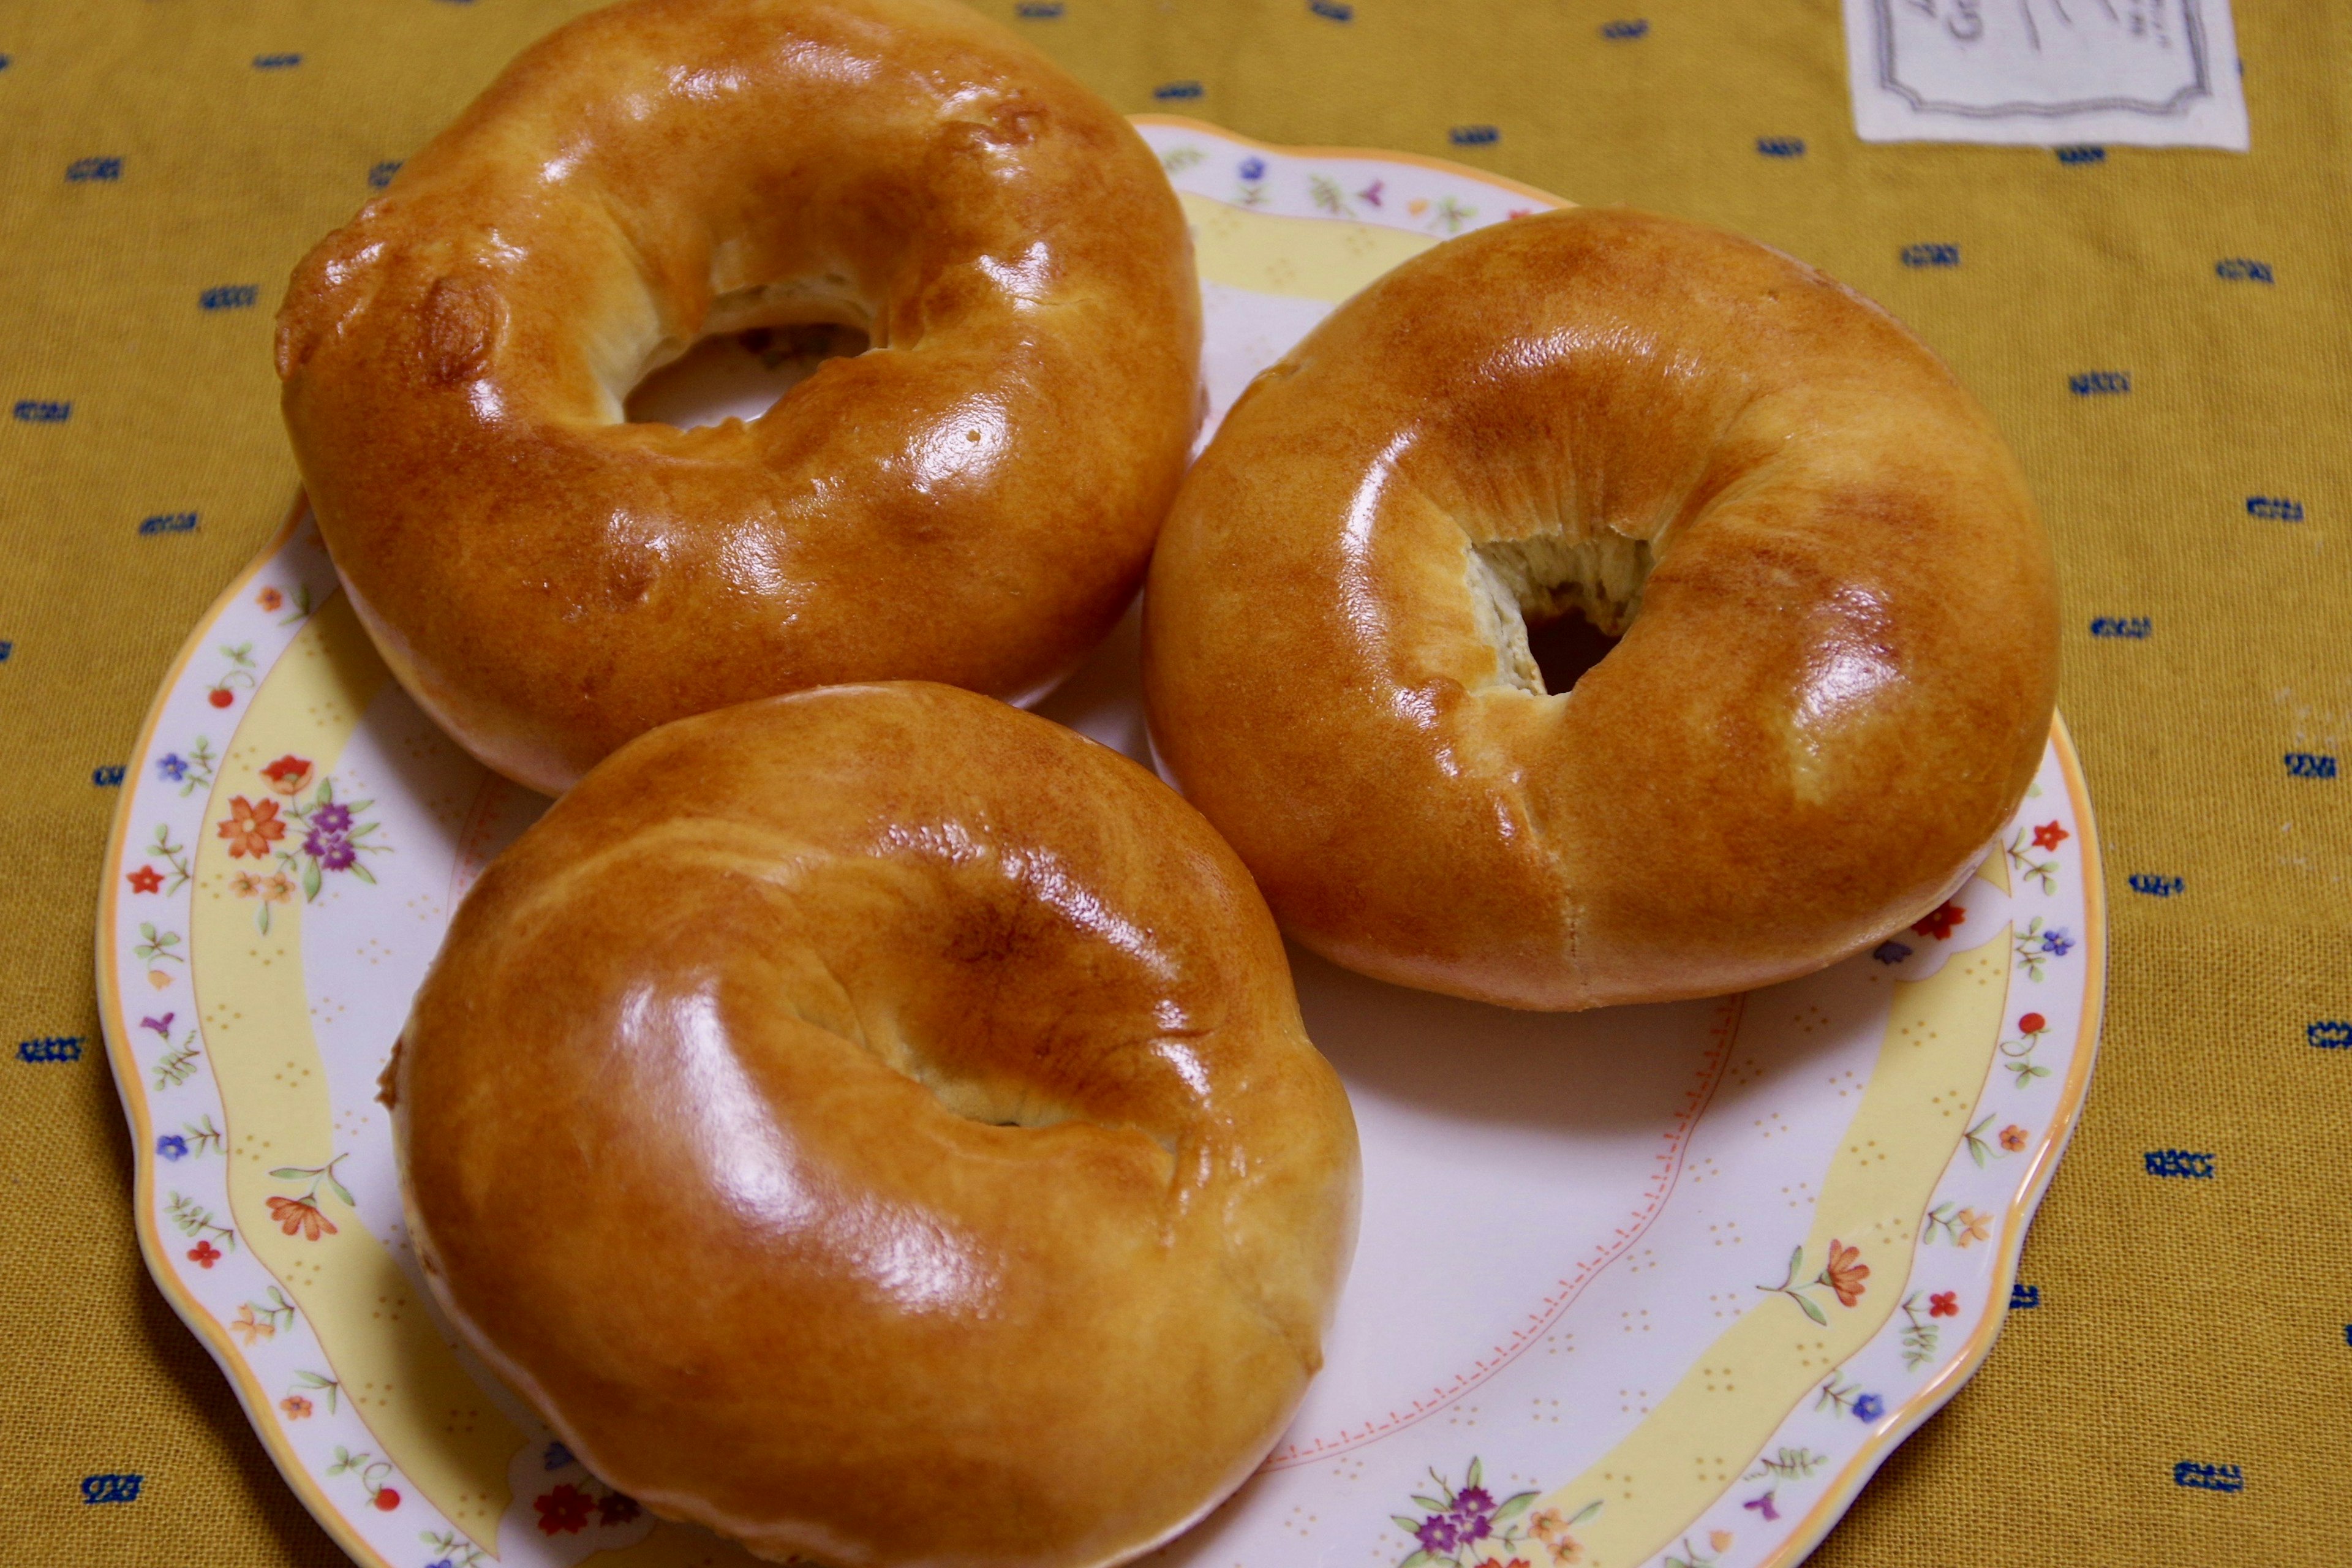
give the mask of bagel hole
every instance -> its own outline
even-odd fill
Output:
[[[1652,541],[1602,531],[1582,536],[1548,535],[1479,542],[1469,547],[1467,582],[1480,630],[1495,647],[1499,681],[1536,696],[1568,694],[1585,672],[1604,659],[1636,617],[1655,552]]]
[[[1556,695],[1570,691],[1584,673],[1601,662],[1621,639],[1600,629],[1580,611],[1572,608],[1559,616],[1540,621],[1529,616],[1527,626],[1528,646],[1547,693]]]
[[[719,425],[729,418],[756,419],[801,383],[811,377],[826,360],[860,355],[872,346],[867,333],[856,326],[826,321],[782,326],[763,326],[705,336],[677,358],[646,374],[624,401],[625,414],[631,423],[665,425],[688,430]]]
[[[902,1037],[867,1047],[888,1066],[922,1087],[950,1114],[970,1121],[1000,1129],[1039,1131],[1078,1121],[1113,1131],[1123,1129],[1137,1131],[1151,1141],[1172,1161],[1176,1153],[1176,1142],[1165,1133],[1139,1124],[1108,1121],[1008,1076],[960,1073],[938,1062]]]

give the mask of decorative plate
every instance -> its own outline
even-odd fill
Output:
[[[1349,1084],[1362,1129],[1366,1186],[1362,1238],[1322,1375],[1265,1468],[1210,1520],[1155,1556],[1203,1568],[1290,1568],[1307,1561],[1379,1568],[1744,1568],[1795,1563],[1820,1540],[1891,1447],[1952,1394],[1987,1353],[2008,1310],[2021,1238],[2085,1097],[2105,975],[2100,880],[2084,787],[2061,729],[2028,797],[1970,883],[1942,909],[1869,953],[1811,978],[1738,998],[1561,1016],[1514,1013],[1383,986],[1294,953],[1308,1028]],[[314,527],[299,513],[197,626],[148,716],[111,837],[97,932],[100,1001],[110,1056],[138,1146],[136,1229],[155,1279],[221,1363],[288,1480],[356,1560],[386,1568],[740,1563],[737,1548],[651,1515],[589,1474],[449,1339],[419,1280],[405,1240],[377,1076],[457,899],[545,803],[487,773],[437,732],[389,678],[350,610]],[[1409,254],[1555,200],[1471,171],[1387,154],[1264,148],[1201,124],[1154,117],[1139,122],[1179,187],[1199,243],[1213,412],[1337,301]],[[1039,710],[1144,758],[1133,618]],[[770,398],[745,377],[796,369],[758,339],[709,380],[709,406]]]

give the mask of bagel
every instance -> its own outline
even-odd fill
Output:
[[[465,900],[413,1007],[389,1079],[406,1215],[424,1276],[456,1329],[602,1479],[662,1514],[709,1524],[763,1555],[860,1567],[1058,1568],[1124,1560],[1178,1531],[1249,1475],[1303,1395],[1352,1245],[1359,1176],[1354,1125],[1342,1087],[1305,1035],[1278,931],[1242,867],[1200,816],[1144,769],[1058,725],[956,689],[898,683],[810,690],[684,721],[640,737],[597,768],[498,859]]]
[[[1747,239],[1688,222],[1622,210],[1562,209],[1463,236],[1402,265],[1343,305],[1244,393],[1187,479],[1159,542],[1144,608],[1149,724],[1164,770],[1234,845],[1289,933],[1333,961],[1385,980],[1525,1008],[1568,1009],[1727,993],[1815,971],[1931,910],[1970,873],[2031,782],[2053,720],[2058,627],[2050,551],[2018,467],[1985,413],[1931,352],[1886,313],[1810,267]],[[1618,641],[1568,689],[1548,691],[1528,631],[1578,615]]]
[[[1072,668],[1132,598],[1199,422],[1199,301],[1183,216],[1152,153],[1117,113],[1024,42],[949,0],[637,0],[579,18],[526,50],[368,206],[298,266],[278,320],[283,413],[312,508],[355,607],[393,671],[425,710],[488,767],[552,794],[629,737],[683,715],[823,682],[923,677],[1011,698]],[[625,422],[624,395],[707,334],[817,322],[860,329],[873,351],[829,361],[758,419],[690,430]]]

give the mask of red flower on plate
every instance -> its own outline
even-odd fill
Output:
[[[2021,1016],[2018,1026],[2022,1034],[2035,1036],[2045,1031],[2048,1026],[2046,1018],[2037,1012],[2030,1012]]]
[[[1820,1279],[1832,1289],[1842,1307],[1853,1308],[1865,1290],[1864,1283],[1871,1272],[1869,1267],[1860,1262],[1859,1247],[1843,1247],[1833,1238],[1830,1245],[1828,1260]]]
[[[377,1490],[372,1500],[374,1507],[383,1511],[391,1511],[398,1508],[402,1500],[401,1495],[396,1489],[386,1487]]]
[[[220,1250],[215,1247],[208,1239],[200,1239],[195,1247],[187,1251],[186,1257],[203,1268],[209,1269],[223,1255]]]
[[[256,602],[263,610],[273,612],[281,607],[284,602],[283,592],[273,586],[264,586],[257,596]]]
[[[1957,1290],[1931,1294],[1929,1314],[1931,1318],[1958,1316]]]
[[[2058,822],[2054,821],[2035,827],[2032,841],[2038,849],[2053,850],[2071,836]]]
[[[289,753],[282,756],[260,770],[262,776],[269,781],[271,789],[281,795],[297,795],[311,777],[313,765],[310,761]]]
[[[2011,1124],[2003,1128],[1998,1137],[2002,1149],[2011,1152],[2020,1152],[2026,1146],[2029,1137],[2028,1130],[2015,1124]]]
[[[573,1533],[584,1529],[594,1500],[587,1492],[569,1483],[562,1483],[534,1500],[533,1505],[539,1515],[538,1527],[545,1534]]]
[[[160,892],[163,883],[163,876],[151,867],[143,865],[138,869],[128,874],[128,880],[133,891],[142,894]]]
[[[278,818],[278,803],[266,799],[256,804],[240,795],[231,798],[230,817],[217,824],[218,837],[230,841],[230,857],[268,858],[270,843],[285,838],[286,824]]]
[[[1917,934],[1939,940],[1948,940],[1956,928],[1965,921],[1966,908],[1948,900],[1911,927]]]
[[[642,1511],[640,1505],[631,1497],[618,1491],[606,1493],[597,1502],[598,1521],[599,1526],[611,1527],[625,1524],[637,1519]]]
[[[337,1228],[312,1202],[281,1197],[269,1197],[268,1206],[272,1219],[279,1223],[284,1235],[293,1236],[299,1232],[308,1240],[319,1240],[321,1236],[336,1234]]]
[[[226,687],[215,687],[208,691],[208,700],[212,706],[220,709],[229,708],[234,701],[234,693]]]

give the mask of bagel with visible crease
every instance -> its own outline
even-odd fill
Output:
[[[680,721],[623,747],[499,857],[464,900],[415,1001],[389,1076],[405,1212],[424,1276],[452,1324],[600,1479],[662,1514],[711,1525],[764,1556],[855,1568],[1083,1568],[1125,1560],[1175,1534],[1245,1479],[1279,1436],[1308,1384],[1353,1244],[1359,1156],[1347,1095],[1304,1032],[1280,935],[1244,868],[1200,816],[1146,770],[1065,728],[964,690],[899,683],[817,689]]]
[[[950,0],[635,0],[581,17],[532,46],[294,273],[278,326],[284,415],[311,505],[355,607],[393,671],[425,710],[488,766],[551,794],[633,735],[686,714],[820,683],[924,678],[1013,698],[1066,673],[1114,623],[1138,585],[1199,421],[1200,306],[1183,216],[1152,153],[1116,112],[1032,47]],[[711,333],[822,323],[863,331],[872,349],[827,362],[760,418],[689,430],[625,422],[623,400],[641,377]]]
[[[2019,468],[1987,415],[1937,357],[1891,316],[1816,270],[1747,239],[1693,223],[1621,210],[1570,209],[1516,219],[1451,241],[1402,264],[1343,305],[1244,393],[1187,479],[1160,541],[1145,600],[1145,676],[1150,730],[1164,769],[1236,848],[1289,933],[1332,960],[1382,979],[1521,1007],[1568,1009],[1733,992],[1815,971],[1928,912],[1970,874],[2029,784],[2052,726],[2058,642],[2051,552]],[[1568,689],[1549,690],[1528,634],[1571,614],[1619,640]]]

